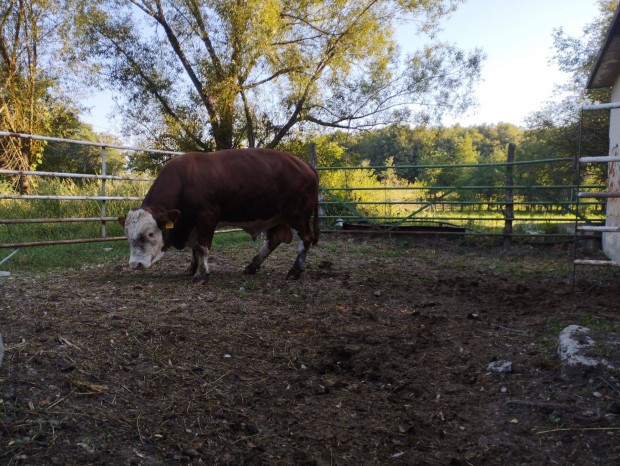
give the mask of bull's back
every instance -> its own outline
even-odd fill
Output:
[[[206,174],[212,182],[217,183],[219,179],[228,182],[242,181],[246,183],[259,182],[264,178],[272,180],[283,177],[311,181],[318,180],[316,172],[310,165],[298,158],[288,153],[267,149],[229,149],[210,153],[198,152],[192,152],[182,155],[171,161],[186,167],[181,171],[190,172],[187,174],[198,173]]]
[[[269,149],[233,149],[207,153],[201,152],[190,152],[177,157],[165,165],[147,196],[154,203],[159,196],[161,203],[166,204],[166,208],[179,208],[183,214],[193,216],[190,212],[202,212],[206,210],[217,210],[223,221],[243,221],[269,218],[279,214],[292,215],[312,211],[318,199],[318,177],[315,169],[305,162],[289,154]]]

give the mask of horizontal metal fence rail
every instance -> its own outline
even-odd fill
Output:
[[[92,238],[88,238],[65,240],[57,240],[43,241],[29,242],[7,243],[0,244],[0,249],[15,249],[31,247],[60,245],[80,244],[126,240],[126,236],[120,236],[118,237]]]
[[[321,205],[325,206],[334,205],[387,205],[424,205],[428,203],[428,200],[409,201],[408,200],[394,201],[359,201],[347,200],[345,201],[322,201]],[[507,203],[499,201],[439,201],[434,205],[439,207],[446,206],[503,206]],[[530,202],[514,202],[514,206],[572,206],[575,202],[567,201],[560,201],[556,202],[550,201],[532,201]],[[601,205],[597,202],[591,202],[587,203],[581,202],[580,205]]]
[[[78,217],[76,218],[48,218],[22,219],[0,219],[0,224],[4,224],[8,225],[13,224],[24,224],[47,223],[72,223],[93,222],[116,221],[118,217]]]
[[[317,171],[344,170],[374,170],[409,169],[416,168],[420,169],[441,168],[475,168],[504,167],[507,165],[519,166],[520,165],[528,165],[548,163],[565,163],[569,160],[565,158],[553,158],[549,159],[545,159],[524,161],[504,162],[499,163],[494,162],[459,164],[452,164],[448,165],[444,164],[426,164],[406,165],[382,166],[372,165],[350,166],[321,166],[317,167]]]
[[[547,185],[516,185],[511,187],[503,185],[464,185],[462,186],[393,186],[371,187],[321,187],[322,190],[337,191],[359,191],[370,190],[374,191],[393,190],[418,190],[441,191],[458,189],[459,190],[504,190],[509,188],[514,189],[532,189],[536,190],[555,189],[574,189],[578,188],[587,189],[599,189],[604,187],[604,185]],[[453,166],[443,166],[451,168]]]
[[[417,217],[412,223],[422,223],[436,221],[448,222],[453,221],[475,221],[502,222],[506,220],[529,222],[546,222],[571,224],[574,222],[571,218],[556,217],[508,217],[502,216],[492,217],[488,216],[484,217],[466,216],[457,217],[451,216],[440,216],[434,215],[426,217]],[[395,222],[402,219],[402,216],[366,216],[363,220],[383,220]],[[359,216],[351,215],[333,215],[329,214],[320,218],[341,219],[359,219]]]
[[[76,244],[109,241],[115,241],[126,239],[125,237],[107,237],[106,230],[106,222],[116,221],[117,217],[106,216],[106,202],[111,201],[141,201],[143,197],[131,196],[111,196],[105,195],[106,181],[152,182],[155,178],[149,177],[124,175],[122,176],[106,174],[106,149],[115,149],[127,151],[174,155],[175,157],[183,152],[119,145],[97,142],[61,138],[4,131],[0,131],[0,137],[15,137],[19,138],[64,143],[101,148],[102,154],[101,174],[84,174],[74,173],[0,169],[0,175],[15,176],[52,177],[74,179],[101,180],[101,195],[90,196],[82,195],[69,196],[57,195],[17,194],[0,194],[0,200],[46,201],[50,200],[61,201],[94,201],[100,204],[101,213],[100,217],[68,218],[13,219],[0,219],[0,225],[17,225],[24,224],[100,222],[102,226],[102,237],[47,241],[8,243],[0,244],[0,249],[67,244]]]
[[[127,240],[126,236],[117,236],[115,237],[89,238],[62,240],[41,241],[33,242],[6,243],[0,244],[0,249],[16,249],[28,247],[48,246],[57,245],[79,244]],[[240,229],[226,229],[216,231],[215,234],[222,234],[241,231]]]
[[[14,170],[0,169],[0,174],[22,176],[58,177],[82,179],[116,180],[121,181],[139,181],[150,182],[154,181],[154,178],[124,176],[106,175],[82,174],[67,173],[59,172],[44,172],[34,171]]]
[[[2,131],[0,131],[0,137],[16,137],[24,139],[40,140],[54,142],[63,142],[80,145],[123,150],[134,151],[138,152],[140,151],[152,153],[175,155],[181,155],[183,152],[145,148],[130,146],[115,145],[106,143],[80,140],[69,139],[21,133]]]
[[[25,200],[54,200],[77,201],[85,201],[89,200],[100,201],[141,201],[142,197],[104,196],[81,196],[59,195],[0,195],[0,199]]]

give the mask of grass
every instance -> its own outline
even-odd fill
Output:
[[[14,272],[44,273],[57,269],[80,269],[84,267],[101,265],[112,262],[127,260],[129,253],[129,249],[126,241],[111,241],[105,242],[21,248],[16,254],[0,266],[0,270]],[[251,242],[250,236],[242,232],[217,234],[214,240],[214,246],[219,249],[224,248],[236,248]],[[0,262],[14,251],[11,249],[0,249]]]
[[[22,248],[7,261],[0,266],[1,270],[13,272],[21,271],[38,272],[45,272],[55,269],[73,269],[80,268],[86,265],[102,264],[118,260],[127,255],[128,248],[125,242],[116,241],[110,242],[50,246],[40,247]],[[0,261],[8,256],[13,250],[3,248],[0,252]]]

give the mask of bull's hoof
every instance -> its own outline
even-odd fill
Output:
[[[190,267],[186,269],[183,273],[184,275],[192,277],[196,274],[197,268],[195,267],[191,267],[190,265]]]
[[[193,277],[192,281],[194,284],[201,285],[205,285],[208,283],[209,275],[207,274],[205,275],[198,275]]]
[[[296,269],[294,268],[290,270],[289,271],[287,275],[287,279],[295,280],[299,280],[301,277],[302,270]]]
[[[243,273],[245,274],[252,275],[256,273],[259,270],[260,266],[256,266],[251,263],[247,266],[244,269]]]

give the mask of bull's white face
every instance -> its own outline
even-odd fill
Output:
[[[129,212],[125,220],[125,231],[130,247],[130,253],[129,266],[133,269],[139,269],[148,268],[162,257],[164,244],[162,232],[151,213],[142,209],[137,209]]]

